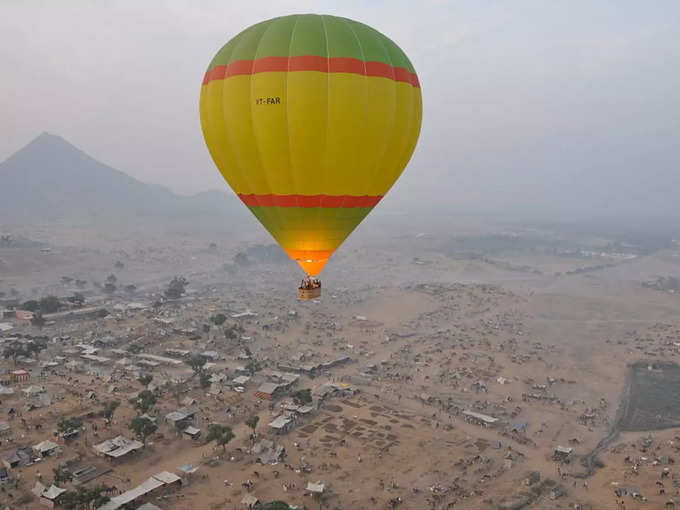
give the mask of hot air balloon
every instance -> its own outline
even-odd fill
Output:
[[[371,27],[349,19],[326,15],[303,14],[274,18],[249,27],[225,44],[212,59],[204,76],[200,99],[200,118],[205,141],[214,161],[227,183],[290,257],[298,263],[310,278],[318,276],[334,252],[383,197],[401,174],[413,152],[419,136],[422,114],[422,99],[419,81],[411,62],[395,43]],[[320,294],[320,282],[314,279],[307,292],[300,292],[300,297],[313,297]]]

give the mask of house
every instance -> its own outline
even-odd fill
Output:
[[[35,396],[45,392],[45,391],[44,387],[35,385],[32,385],[22,390],[27,396]]]
[[[176,469],[187,475],[192,475],[197,472],[199,468],[191,464],[187,464],[180,466]]]
[[[273,382],[286,389],[290,388],[293,385],[299,380],[299,375],[295,374],[282,372],[272,371],[266,375],[270,382]]]
[[[183,429],[187,427],[194,419],[195,415],[195,411],[191,408],[185,407],[169,413],[165,416],[166,421],[174,426],[179,429]]]
[[[117,496],[113,497],[106,503],[97,509],[100,510],[116,510],[136,502],[148,496],[152,493],[156,494],[160,492],[178,488],[181,484],[181,478],[174,474],[166,471],[162,472],[152,476],[136,487]]]
[[[32,464],[32,457],[31,455],[32,451],[28,448],[20,448],[6,452],[2,456],[2,462],[5,467],[9,469],[26,466]]]
[[[11,427],[9,423],[7,422],[0,422],[0,435],[6,435],[10,433],[11,431]]]
[[[61,450],[59,445],[49,440],[45,440],[37,444],[32,447],[33,451],[34,451],[42,457],[46,457],[60,452]]]
[[[265,400],[272,400],[278,392],[280,388],[280,384],[270,382],[266,382],[261,385],[255,393],[255,397]]]
[[[14,394],[14,389],[10,387],[0,385],[0,396],[10,396]]]
[[[308,491],[313,494],[323,494],[326,489],[327,484],[325,482],[317,481],[316,483],[308,482],[306,489]]]
[[[245,386],[247,382],[251,379],[251,377],[242,375],[243,376],[239,376],[235,377],[232,381],[233,386]]]
[[[54,506],[59,504],[58,500],[61,495],[68,491],[53,485],[48,488],[38,481],[37,480],[32,492],[40,499],[40,504],[49,508],[53,508]]]
[[[558,445],[555,449],[552,458],[555,461],[562,462],[566,462],[569,458],[572,452],[573,452],[573,448],[560,446]]]
[[[19,320],[23,320],[28,321],[32,320],[34,316],[33,312],[28,311],[24,310],[15,310],[14,313],[16,319]]]
[[[280,434],[288,432],[294,425],[294,419],[288,416],[284,415],[281,415],[267,425],[276,433]]]
[[[359,390],[354,387],[343,383],[339,384],[325,383],[312,389],[312,395],[320,402],[328,398],[350,396],[356,394]]]
[[[136,440],[131,440],[121,436],[117,436],[117,437],[107,440],[99,444],[93,446],[96,452],[100,455],[116,459],[133,453],[143,448],[144,444]]]
[[[492,426],[499,421],[497,418],[480,413],[472,412],[474,411],[465,410],[462,414],[467,422],[473,423],[487,427]]]
[[[201,429],[192,426],[188,426],[188,427],[184,429],[183,434],[192,439],[192,440],[196,440],[200,438],[201,433]]]

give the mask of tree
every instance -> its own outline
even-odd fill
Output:
[[[34,312],[38,311],[40,308],[40,303],[36,300],[31,300],[24,302],[22,305],[22,309],[27,311]]]
[[[224,451],[226,451],[226,446],[235,436],[231,428],[227,426],[215,424],[210,425],[210,426],[208,435],[206,439],[208,443],[214,440],[217,444],[222,446]]]
[[[82,419],[76,417],[71,418],[63,418],[58,422],[57,427],[58,433],[62,435],[78,430],[82,427]]]
[[[60,506],[66,510],[93,510],[102,506],[109,501],[109,497],[101,494],[110,490],[107,486],[101,485],[91,489],[80,486],[76,491],[68,491],[59,497]]]
[[[195,374],[202,372],[203,368],[207,361],[207,359],[200,355],[193,355],[185,361],[192,369]]]
[[[252,429],[253,433],[254,433],[258,424],[260,419],[258,415],[254,415],[251,417],[245,422],[248,427]]]
[[[118,270],[122,270],[124,267],[124,263],[123,263],[120,261],[116,261],[115,265],[114,263],[114,268]]]
[[[136,285],[132,284],[129,284],[125,286],[124,290],[129,294],[133,294],[135,293],[137,289]]]
[[[295,391],[292,395],[293,400],[299,405],[311,404],[312,400],[311,389],[300,389],[302,390]]]
[[[291,506],[287,503],[283,501],[279,500],[271,502],[265,504],[264,506],[260,507],[260,510],[289,510]]]
[[[209,387],[211,383],[209,374],[203,371],[201,371],[199,375],[199,380],[201,388],[205,389]]]
[[[261,366],[259,362],[258,361],[254,359],[250,359],[246,365],[245,370],[252,376],[257,372],[261,370]]]
[[[108,282],[104,285],[103,289],[105,293],[111,294],[115,292],[117,288],[113,283]]]
[[[114,284],[116,283],[118,279],[117,278],[114,274],[110,274],[107,278],[106,281],[109,283]]]
[[[76,279],[75,284],[77,288],[83,288],[87,285],[87,281],[78,279]]]
[[[234,324],[224,330],[225,338],[228,339],[236,339],[240,337],[245,331],[243,327],[239,324]]]
[[[238,252],[234,258],[234,263],[239,266],[246,266],[250,264],[247,254],[243,252]]]
[[[96,317],[99,318],[104,318],[108,316],[109,314],[109,312],[105,309],[101,308],[103,309],[98,309],[95,314]]]
[[[145,417],[138,416],[133,419],[129,424],[129,428],[134,431],[135,434],[143,443],[145,445],[146,438],[157,430],[157,427],[155,423],[149,419]]]
[[[62,469],[59,467],[53,468],[54,478],[54,484],[57,485],[70,482],[72,481],[73,477],[71,473]]]
[[[33,356],[37,359],[40,352],[47,347],[46,341],[35,339],[24,345],[24,355],[28,357]]]
[[[73,282],[73,278],[71,277],[66,276],[62,276],[61,278],[61,282],[66,285],[67,284],[71,284],[69,283]]]
[[[61,304],[56,296],[51,295],[40,299],[39,304],[39,308],[41,312],[45,314],[54,313],[59,311]]]
[[[99,414],[107,420],[111,421],[113,417],[115,412],[120,405],[120,401],[111,401],[103,404],[103,407]]]
[[[40,351],[47,347],[45,341],[33,341],[23,344],[17,341],[14,341],[5,346],[3,353],[3,357],[6,359],[12,359],[15,365],[18,357],[24,357],[37,356]]]
[[[3,357],[6,359],[12,359],[15,366],[18,357],[25,355],[25,351],[23,347],[24,346],[17,342],[12,342],[4,348],[3,353]]]
[[[31,324],[41,329],[45,326],[46,322],[41,311],[36,311],[31,319]]]
[[[168,286],[165,292],[165,296],[170,299],[178,299],[185,293],[188,282],[183,276],[175,276],[171,281]]]
[[[175,383],[171,386],[171,391],[176,401],[177,405],[181,404],[180,403],[181,397],[186,391],[187,385],[185,381],[182,380]]]
[[[130,399],[130,403],[142,414],[147,413],[157,402],[156,396],[153,392],[148,390],[144,390],[139,394],[137,398]]]
[[[153,380],[153,376],[149,374],[144,374],[146,375],[141,375],[138,379],[139,383],[146,387]]]
[[[73,296],[68,298],[67,300],[75,305],[80,307],[84,305],[85,301],[85,296],[81,293],[77,292],[73,294]]]
[[[133,354],[139,354],[141,351],[142,353],[142,348],[140,345],[136,344],[132,343],[134,344],[130,344],[127,348],[127,351]]]
[[[213,316],[210,319],[215,325],[220,326],[226,321],[226,315],[222,313],[219,313]]]

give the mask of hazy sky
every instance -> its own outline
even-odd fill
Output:
[[[680,185],[680,2],[676,0],[449,1],[226,1],[75,1],[0,0],[0,161],[44,131],[60,135],[98,159],[143,180],[164,184],[177,191],[186,193],[225,186],[205,148],[199,124],[198,99],[203,72],[213,55],[226,41],[252,23],[279,15],[300,12],[337,14],[370,24],[393,39],[410,57],[419,75],[424,97],[424,121],[418,150],[396,188],[396,197],[419,199],[431,197],[473,209],[534,206],[593,208],[602,202],[616,204],[647,198],[650,190],[641,189],[640,181],[661,179],[661,191]]]

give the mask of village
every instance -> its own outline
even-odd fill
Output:
[[[652,359],[670,361],[680,356],[680,322],[659,320],[641,323],[639,328],[571,325],[565,330],[562,301],[556,312],[555,295],[537,296],[519,284],[432,282],[430,261],[424,265],[391,251],[391,265],[424,272],[426,284],[410,278],[394,286],[365,285],[353,273],[340,274],[346,283],[314,301],[296,301],[286,287],[273,285],[290,267],[275,264],[251,265],[220,279],[214,271],[156,278],[134,291],[121,292],[123,269],[115,266],[106,282],[118,290],[79,288],[76,277],[61,278],[48,289],[53,294],[15,303],[5,298],[0,321],[0,340],[3,353],[0,393],[0,501],[10,508],[100,508],[104,509],[259,508],[403,509],[478,508],[675,508],[680,478],[672,463],[680,440],[671,427],[680,421],[673,415],[666,430],[617,430],[631,363]],[[598,337],[598,349],[580,339]],[[493,266],[493,270],[516,274],[516,270]],[[563,341],[565,332],[574,337],[573,345]]]

